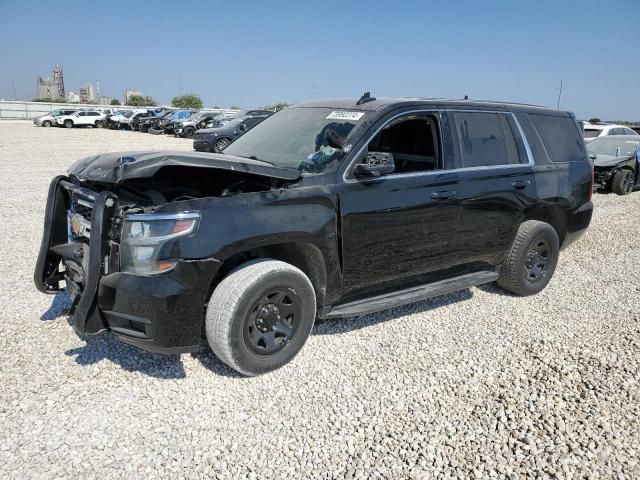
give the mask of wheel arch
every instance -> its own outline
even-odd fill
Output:
[[[258,246],[235,253],[224,259],[214,278],[210,288],[209,297],[218,284],[223,279],[233,270],[239,266],[251,260],[265,258],[282,261],[298,268],[308,277],[312,284],[315,292],[318,311],[325,305],[327,290],[327,268],[324,257],[319,247],[309,242],[301,241],[292,241]]]
[[[550,225],[555,229],[558,236],[560,246],[562,246],[567,234],[568,222],[568,213],[567,208],[560,205],[545,205],[526,212],[525,220],[536,220],[544,222]]]

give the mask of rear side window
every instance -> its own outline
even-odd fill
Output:
[[[573,118],[547,115],[533,114],[528,114],[543,144],[549,159],[553,162],[567,162],[580,161],[585,158],[584,144]]]
[[[585,129],[584,132],[584,138],[595,138],[600,134],[601,130],[597,129]]]
[[[461,168],[505,165],[521,162],[514,136],[510,126],[503,114],[479,112],[454,112],[453,116],[460,155]]]

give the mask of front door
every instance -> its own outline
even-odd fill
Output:
[[[367,153],[374,152],[392,153],[396,171],[374,179],[357,179],[351,171],[347,171],[347,180],[340,196],[342,224],[343,272],[343,301],[399,289],[414,283],[423,283],[449,267],[455,254],[453,250],[458,222],[458,205],[456,197],[459,186],[459,175],[443,170],[442,143],[440,137],[439,115],[425,112],[408,114],[391,120],[376,134],[356,159],[355,164],[362,163]]]

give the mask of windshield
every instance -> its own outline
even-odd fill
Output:
[[[595,138],[600,134],[602,130],[598,129],[585,129],[584,132],[584,138]]]
[[[254,157],[284,168],[290,168],[312,173],[322,173],[331,162],[341,158],[341,151],[327,142],[327,132],[332,131],[332,136],[345,145],[355,126],[362,123],[366,115],[363,111],[345,111],[319,107],[317,108],[287,108],[269,117],[228,146],[223,153],[248,158]]]
[[[633,155],[635,152],[640,140],[632,140],[616,138],[610,138],[602,137],[587,144],[587,148],[588,152],[598,155],[618,155],[617,149],[620,148],[620,152],[619,155]]]

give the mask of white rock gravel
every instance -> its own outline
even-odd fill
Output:
[[[40,239],[47,185],[51,177],[82,156],[103,151],[158,149],[191,149],[191,141],[130,132],[83,129],[43,129],[24,122],[0,122],[0,298],[0,478],[140,478],[154,476],[177,478],[525,478],[640,478],[640,245],[640,192],[627,197],[597,194],[595,216],[587,236],[563,253],[552,283],[542,294],[524,299],[506,295],[493,286],[480,287],[374,315],[319,324],[301,354],[286,368],[258,378],[240,378],[208,353],[167,357],[143,352],[103,335],[87,343],[77,338],[61,314],[66,300],[37,293],[31,280]]]

